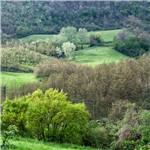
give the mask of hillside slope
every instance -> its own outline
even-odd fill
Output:
[[[62,27],[71,26],[78,28],[85,28],[89,31],[108,29],[115,29],[122,28],[126,25],[124,21],[129,15],[133,15],[143,21],[143,24],[146,24],[145,28],[150,28],[150,2],[147,1],[135,2],[128,1],[124,2],[112,1],[100,1],[96,2],[88,1],[64,2],[52,1],[44,1],[40,2],[32,1],[24,1],[20,2],[14,1],[2,1],[2,19],[1,23],[2,29],[2,33],[8,34],[14,37],[22,37],[33,34],[50,34],[58,33]]]

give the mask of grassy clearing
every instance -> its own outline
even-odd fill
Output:
[[[94,33],[99,33],[100,32],[101,33],[103,38],[106,42],[109,41],[113,41],[114,36],[118,35],[117,34],[120,30],[121,29],[117,30],[113,30],[101,31],[94,31]],[[39,34],[36,35],[32,35],[22,38],[20,38],[20,40],[27,41],[31,39],[34,41],[41,40],[39,39],[44,40],[46,40],[46,38],[49,42],[53,36],[56,36],[51,34],[49,35],[45,35],[41,34],[37,35]],[[88,32],[89,35],[91,32]]]
[[[76,62],[80,62],[85,64],[95,66],[102,63],[119,62],[119,61],[121,58],[125,59],[130,58],[120,53],[113,49],[111,48],[113,47],[89,47],[91,48],[82,49],[84,50],[75,51],[74,57],[75,55],[75,60]]]
[[[17,148],[14,150],[101,150],[99,149],[95,149],[88,147],[81,146],[70,144],[62,143],[64,144],[53,143],[49,142],[45,143],[44,142],[31,139],[25,138],[17,138],[19,139],[15,139],[11,140],[11,143],[14,144]]]
[[[114,36],[118,35],[116,34],[122,29],[117,29],[119,30],[114,30],[100,31],[94,31],[94,33],[101,33],[103,38],[105,42],[112,41],[113,41]],[[90,31],[89,34],[91,33]]]
[[[21,85],[25,83],[32,82],[38,81],[37,80],[32,73],[22,73],[8,72],[1,72],[1,85],[5,85],[10,86],[13,84]]]
[[[46,34],[42,35],[44,34],[38,34],[36,35],[32,35],[22,38],[20,38],[20,40],[27,41],[31,39],[34,41],[41,40],[46,40],[50,41],[53,36],[56,36],[51,34],[49,35],[44,35]]]

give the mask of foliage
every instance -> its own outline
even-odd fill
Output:
[[[45,56],[35,52],[36,51],[31,51],[27,49],[24,48],[26,47],[19,45],[21,46],[17,46],[17,45],[15,46],[11,46],[13,47],[7,46],[9,47],[2,48],[1,53],[2,58],[1,61],[1,66],[2,71],[16,71],[29,72],[33,72],[33,68],[41,61],[45,59],[47,59],[49,58]]]
[[[120,2],[116,1],[104,2],[100,1],[94,2],[90,1],[86,2],[60,2],[48,2],[44,1],[38,2],[12,2],[2,1],[2,29],[3,33],[11,35],[15,37],[22,37],[33,34],[55,34],[59,32],[62,27],[73,26],[77,28],[77,29],[81,28],[85,28],[89,31],[92,31],[104,29],[106,30],[123,28],[123,26],[129,25],[123,20],[130,15],[134,15],[145,24],[145,28],[148,30],[150,26],[149,25],[150,20],[149,15],[149,9],[148,9],[150,5],[147,1],[143,2]]]
[[[8,126],[8,127],[5,131],[3,128],[1,132],[2,132],[2,145],[1,146],[2,150],[9,150],[9,148],[13,149],[17,147],[13,144],[8,141],[13,137],[14,137],[14,136],[18,131],[15,125],[12,125]]]
[[[60,31],[59,35],[63,37],[63,38],[66,37],[69,42],[76,44],[77,42],[77,29],[74,27],[67,26],[66,28],[63,27]]]
[[[126,41],[122,43],[118,42],[115,42],[113,46],[114,48],[115,49],[120,52],[128,56],[132,57],[136,57],[136,58],[143,54],[149,49],[149,45],[139,41],[138,40],[135,36],[131,36],[130,38],[125,40]]]
[[[93,119],[99,119],[108,116],[112,107],[112,104],[119,100],[127,100],[132,103],[135,102],[139,106],[140,106],[144,109],[150,109],[149,93],[150,89],[149,85],[150,79],[150,67],[149,63],[150,63],[149,55],[144,55],[137,60],[131,59],[126,61],[120,60],[120,63],[115,64],[117,63],[101,64],[94,68],[84,65],[80,64],[76,64],[72,62],[65,62],[57,60],[48,62],[48,61],[41,63],[37,65],[34,71],[35,76],[43,81],[40,84],[32,83],[21,88],[21,87],[14,91],[8,95],[12,100],[15,96],[27,94],[28,92],[32,92],[38,88],[43,90],[43,92],[52,87],[52,88],[61,90],[62,88],[68,95],[68,100],[74,103],[79,103],[84,102],[87,108],[91,114]]]
[[[99,33],[91,33],[89,37],[90,45],[91,46],[102,45],[103,39],[101,34]]]
[[[11,125],[15,125],[19,131],[22,136],[25,133],[26,129],[26,123],[27,119],[26,112],[28,108],[28,103],[27,103],[25,98],[20,98],[16,99],[13,101],[12,101],[7,98],[6,99],[3,103],[2,106],[3,110],[2,119],[3,123],[7,124],[7,126]]]
[[[70,58],[74,52],[76,47],[73,43],[67,42],[65,43],[63,43],[62,48],[63,53],[64,51],[65,56]]]
[[[80,45],[81,43],[81,49],[83,49],[83,43],[86,43],[88,40],[88,33],[86,29],[84,28],[85,29],[80,28],[78,31],[78,41]]]
[[[149,41],[150,43],[150,34],[148,32],[144,31],[144,27],[143,29],[141,21],[133,16],[129,16],[127,19],[129,29],[124,29],[117,34],[116,38],[114,38],[114,42],[113,47],[118,51],[128,56],[133,57],[138,57],[149,50],[150,46]]]
[[[117,130],[115,132],[116,136],[118,136],[118,138],[116,141],[116,149],[120,148],[121,149],[138,149],[144,147],[142,148],[148,149],[148,145],[150,138],[149,140],[150,134],[150,112],[147,110],[137,109],[135,105],[136,104],[132,104],[128,103],[127,106],[128,107],[125,113],[124,118],[123,120],[118,121],[116,125],[115,125]]]
[[[15,124],[19,130],[21,135],[26,134],[31,137],[38,138],[38,140],[50,141],[65,142],[73,143],[82,144],[82,141],[84,133],[84,127],[87,123],[87,119],[91,116],[87,110],[86,112],[86,108],[84,104],[71,104],[71,102],[67,101],[67,98],[65,93],[64,95],[62,90],[59,94],[58,90],[57,90],[50,89],[45,92],[45,94],[40,90],[38,90],[31,94],[26,95],[28,96],[21,97],[17,99],[12,100],[6,99],[2,106],[3,110],[2,121],[7,125]]]
[[[108,131],[97,121],[93,120],[89,122],[87,128],[87,132],[84,139],[84,145],[88,145],[92,147],[103,148],[105,148],[109,146],[110,141],[110,137],[108,137]]]

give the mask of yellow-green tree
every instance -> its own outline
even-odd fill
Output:
[[[90,116],[89,112],[86,109],[85,105],[83,104],[72,104],[71,102],[67,101],[67,96],[62,92],[64,91],[59,92],[56,90],[51,89],[47,90],[44,94],[41,90],[38,89],[38,90],[26,96],[17,99],[17,98],[13,100],[6,99],[2,106],[3,106],[3,108],[2,121],[8,125],[16,125],[19,131],[23,133],[27,133],[30,137],[37,138],[40,140],[49,141],[65,142],[82,144],[82,140],[85,133],[85,126],[87,123]]]

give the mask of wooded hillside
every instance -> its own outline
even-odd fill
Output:
[[[72,2],[59,2],[53,1],[49,2],[45,1],[37,3],[33,1],[31,2],[27,1],[19,2],[11,1],[13,2],[7,1],[2,1],[2,33],[8,34],[14,37],[21,37],[33,34],[47,34],[49,33],[54,34],[59,32],[62,27],[73,26],[77,28],[85,28],[89,31],[115,29],[122,28],[127,25],[124,21],[127,16],[133,15],[144,22],[146,30],[150,30],[150,2],[146,1],[136,2],[117,2],[110,1],[105,2],[101,1],[97,2],[88,1]]]

